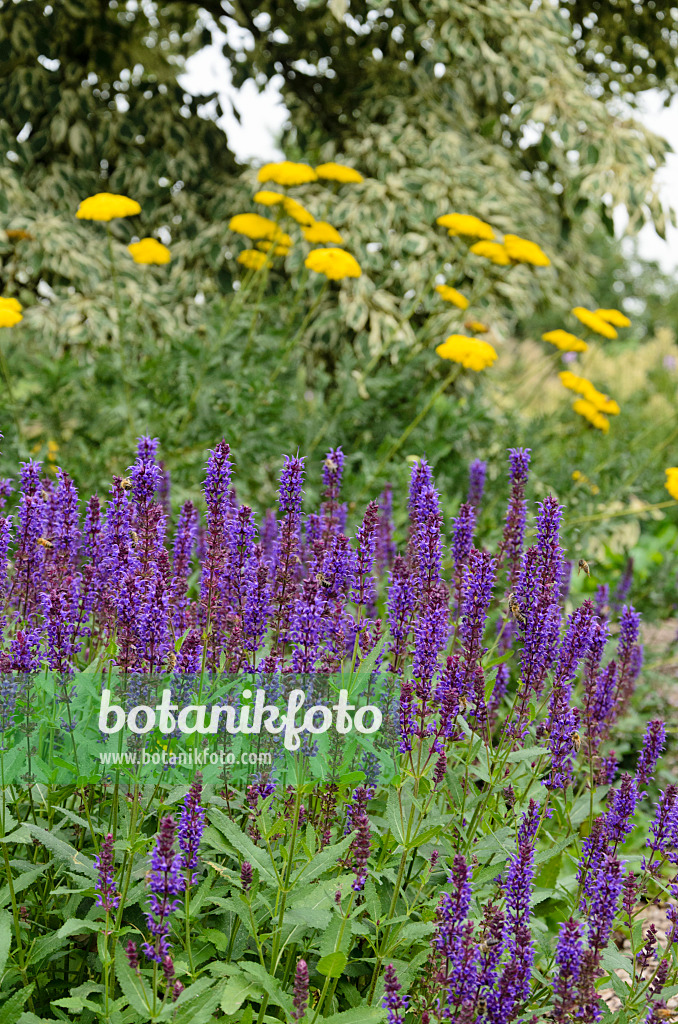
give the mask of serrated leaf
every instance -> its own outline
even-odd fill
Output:
[[[153,1004],[153,996],[144,978],[132,970],[127,960],[123,947],[119,943],[115,952],[115,973],[123,993],[130,1006],[145,1018],[149,1017],[150,1009]]]
[[[275,876],[271,868],[269,859],[227,816],[216,807],[211,807],[209,813],[209,818],[215,826],[225,837],[230,845],[257,869],[262,877],[275,884]]]
[[[322,957],[318,962],[316,969],[322,976],[333,978],[339,978],[343,972],[347,962],[347,958],[346,954],[340,951],[336,951],[326,956]]]

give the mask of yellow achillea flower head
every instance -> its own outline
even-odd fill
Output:
[[[504,247],[509,257],[513,262],[522,263],[526,263],[540,267],[544,267],[549,266],[551,261],[538,244],[513,234],[507,234],[504,238]]]
[[[494,264],[500,266],[508,266],[511,262],[505,249],[501,243],[490,241],[480,241],[475,243],[470,247],[470,251],[476,255],[489,259]]]
[[[465,321],[464,326],[475,333],[485,333],[489,331],[489,327],[480,321],[472,319]]]
[[[596,391],[595,387],[588,379],[581,377],[569,371],[561,371],[558,375],[561,382],[566,388],[582,395],[587,398]]]
[[[486,240],[492,240],[495,236],[491,226],[474,215],[454,213],[438,216],[436,223],[447,228],[450,236],[463,236]]]
[[[454,288],[446,285],[438,285],[435,289],[444,301],[449,302],[463,310],[467,309],[469,305],[469,301],[464,295]]]
[[[584,479],[584,475],[578,470],[576,470],[572,472],[572,478],[574,481],[578,481]]]
[[[302,228],[306,241],[315,245],[329,244],[341,246],[345,244],[342,236],[332,225],[324,221],[317,221],[309,227]]]
[[[248,269],[259,270],[266,264],[267,258],[264,253],[253,249],[245,249],[237,256],[237,261]]]
[[[247,213],[233,216],[229,222],[229,230],[245,235],[253,240],[265,239],[270,240],[280,240],[281,230],[275,222],[258,214]]]
[[[324,274],[329,280],[339,280],[349,277],[359,278],[362,272],[358,263],[352,255],[339,248],[313,249],[306,258],[305,266],[312,271]]]
[[[459,363],[466,368],[478,372],[492,365],[497,358],[497,354],[493,346],[483,340],[458,334],[453,334],[446,339],[444,343],[436,347],[436,352],[441,358]]]
[[[286,213],[302,226],[309,226],[313,224],[316,219],[298,202],[290,197],[284,197],[283,202],[283,206]]]
[[[151,237],[146,237],[137,242],[131,244],[127,247],[135,263],[139,264],[154,265],[161,265],[168,264],[171,260],[170,250],[160,242]]]
[[[604,319],[596,313],[583,307],[576,307],[571,310],[579,321],[593,331],[608,339],[613,339],[617,337],[617,331]]]
[[[596,390],[595,393],[589,396],[589,400],[596,408],[599,412],[611,415],[618,415],[620,412],[620,407],[616,401]]]
[[[6,308],[12,310],[17,313],[20,313],[23,309],[22,304],[15,297],[0,297],[0,308]]]
[[[79,219],[108,222],[117,218],[136,215],[141,212],[140,203],[125,196],[104,192],[87,198],[80,203],[75,216]]]
[[[542,334],[542,339],[556,346],[559,350],[569,352],[585,352],[588,348],[586,342],[571,333],[561,329],[557,329]]]
[[[665,486],[671,497],[678,501],[678,467],[670,467],[665,470],[667,479],[665,485]]]
[[[595,315],[599,316],[608,323],[616,327],[628,327],[631,323],[630,319],[620,311],[615,309],[602,309],[600,308],[595,310]]]
[[[285,186],[294,186],[316,181],[317,175],[313,168],[306,164],[286,161],[267,163],[259,169],[258,179],[261,183],[272,182]]]
[[[318,178],[343,183],[361,183],[364,179],[362,175],[353,168],[333,162],[329,162],[317,166],[315,170]]]
[[[262,241],[257,243],[257,249],[267,252],[273,247],[273,256],[284,256],[289,253],[291,246],[289,245],[278,244],[268,241]]]
[[[603,414],[598,411],[593,403],[582,397],[573,403],[573,410],[587,420],[591,425],[605,433],[609,431],[609,421]]]
[[[255,193],[253,198],[256,203],[267,206],[271,206],[282,203],[286,197],[281,193],[270,190],[260,190]]]
[[[2,303],[0,306],[0,327],[13,327],[24,319],[22,315],[16,308],[8,304]]]

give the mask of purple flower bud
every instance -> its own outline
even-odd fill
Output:
[[[296,1021],[301,1021],[305,1016],[308,1004],[309,990],[309,981],[308,968],[305,960],[299,959],[297,963],[295,974],[293,1006],[292,1018]]]
[[[95,857],[95,866],[98,872],[98,876],[95,891],[97,897],[96,904],[108,912],[112,911],[118,907],[120,899],[116,888],[113,849],[113,835],[109,833],[105,838],[101,846],[99,854]]]
[[[129,965],[132,970],[137,971],[139,968],[139,963],[137,947],[133,940],[130,939],[125,948],[125,954]]]
[[[168,815],[162,818],[152,855],[149,882],[151,892],[150,901],[150,910],[147,914],[147,927],[153,940],[143,944],[144,952],[148,958],[160,964],[169,953],[169,918],[180,902],[174,898],[184,890],[185,880],[181,870],[182,858],[174,849],[176,827],[172,816]]]
[[[253,871],[251,863],[247,861],[243,861],[241,868],[241,881],[243,888],[246,892],[250,889],[253,879]]]

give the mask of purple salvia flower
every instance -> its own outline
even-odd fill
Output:
[[[144,461],[155,462],[157,459],[157,453],[159,445],[159,439],[146,436],[142,436],[137,439],[137,458]]]
[[[13,482],[12,478],[0,478],[0,509],[4,508],[7,500],[13,491],[12,482]]]
[[[29,618],[33,612],[38,595],[41,589],[44,570],[47,521],[47,510],[40,479],[41,463],[32,461],[21,464],[21,494],[18,510],[18,524],[16,536],[15,571],[10,594],[14,598],[24,619]]]
[[[380,574],[391,568],[397,552],[393,537],[392,506],[392,487],[388,482],[379,498],[379,517],[377,533],[376,560],[377,568]]]
[[[352,844],[351,851],[354,872],[356,876],[351,888],[356,892],[362,892],[367,876],[367,866],[371,847],[370,824],[367,812],[367,805],[373,794],[371,789],[359,786],[353,793],[354,803],[351,809],[351,822],[352,830],[356,831],[357,835]]]
[[[401,674],[408,647],[416,601],[410,570],[405,559],[401,556],[396,556],[389,578],[387,601],[389,629],[392,640],[390,651],[391,659],[389,671]]]
[[[151,674],[160,670],[173,647],[172,640],[170,610],[170,596],[164,578],[157,572],[152,579],[146,582],[137,609],[137,617],[136,621],[139,651],[144,668]]]
[[[269,562],[274,558],[278,533],[278,523],[274,512],[269,508],[265,514],[261,534],[261,542],[264,555]]]
[[[189,789],[183,804],[178,831],[179,846],[182,851],[182,867],[186,874],[186,886],[192,885],[194,880],[193,870],[197,864],[197,855],[205,825],[205,810],[201,804],[202,786],[202,775],[197,773],[196,778]]]
[[[254,657],[264,642],[271,613],[271,591],[269,573],[263,552],[259,551],[249,560],[245,572],[245,598],[242,621],[243,645],[245,650],[252,658],[254,668]]]
[[[430,601],[417,619],[414,628],[414,650],[412,674],[416,684],[416,693],[425,704],[430,693],[432,681],[438,667],[438,658],[446,646],[449,638],[448,609],[448,595],[445,587],[442,583],[431,596]]]
[[[180,635],[184,633],[190,624],[187,605],[187,594],[188,578],[190,574],[192,554],[195,546],[199,517],[198,511],[191,502],[187,500],[181,508],[175,535],[173,553],[173,571],[170,587],[170,598],[172,613],[172,620],[175,631]]]
[[[399,982],[393,965],[390,964],[386,966],[384,979],[384,997],[382,1003],[383,1008],[388,1010],[387,1018],[388,1024],[401,1024],[404,1019],[403,1014],[407,1009],[408,1005],[408,997],[399,994],[401,987]]]
[[[453,520],[452,556],[454,577],[456,581],[458,591],[460,591],[464,572],[467,563],[473,546],[473,536],[475,528],[476,510],[471,504],[462,504],[457,518]]]
[[[61,583],[60,589],[55,584],[41,594],[40,602],[47,645],[47,658],[51,669],[61,676],[74,674],[74,657],[82,648],[81,636],[84,628],[81,624],[80,604],[81,574],[68,575]]]
[[[425,459],[417,459],[412,466],[410,477],[408,504],[408,509],[411,521],[414,525],[418,514],[420,496],[423,489],[433,486],[432,470]]]
[[[420,489],[413,520],[411,539],[411,549],[413,556],[413,575],[419,601],[422,607],[426,605],[441,581],[442,544],[441,531],[443,517],[440,506],[440,495],[432,484]]]
[[[84,551],[86,556],[90,561],[98,563],[100,558],[100,549],[103,533],[103,522],[101,516],[101,507],[99,497],[95,494],[87,501],[86,511],[82,534]]]
[[[10,544],[12,536],[12,517],[3,517],[0,517],[0,609],[4,608],[9,590],[8,561],[8,556]],[[6,623],[6,615],[0,611],[0,643],[2,642]]]
[[[376,585],[372,572],[374,564],[380,513],[379,506],[375,500],[368,504],[361,526],[357,530],[355,538],[356,551],[355,574],[355,583],[351,597],[357,605],[372,609],[376,599]]]
[[[599,953],[607,947],[610,937],[613,923],[618,907],[623,881],[621,864],[612,852],[607,852],[602,859],[591,898],[588,919],[588,937],[590,948]]]
[[[508,587],[515,587],[522,558],[527,510],[525,494],[529,471],[530,457],[530,449],[509,449],[511,492],[508,505],[502,541],[499,551],[498,561],[501,565],[506,558],[508,570]]]
[[[295,974],[293,1006],[292,1018],[296,1021],[301,1021],[305,1016],[308,1005],[309,991],[309,979],[308,968],[305,960],[299,959],[297,963]]]
[[[147,914],[147,927],[154,940],[144,943],[143,948],[148,958],[160,964],[169,953],[169,918],[180,902],[174,898],[184,890],[185,880],[181,870],[182,858],[174,849],[175,831],[175,822],[170,814],[162,819],[151,859],[150,884],[151,893],[150,902],[150,910]]]
[[[460,689],[463,696],[471,697],[470,685],[476,668],[485,652],[483,645],[483,637],[496,576],[496,560],[488,553],[473,549],[464,573],[463,580],[461,606],[461,620],[459,631],[463,655]]]
[[[42,661],[41,649],[42,633],[39,628],[23,630],[19,629],[11,640],[9,648],[9,671],[24,674],[36,673],[41,667]]]
[[[214,450],[210,450],[204,486],[204,495],[207,508],[206,555],[202,568],[201,587],[201,597],[206,616],[210,618],[217,599],[217,590],[218,580],[225,564],[227,519],[230,506],[230,501],[228,492],[232,470],[229,445],[223,439]]]
[[[95,858],[95,867],[99,873],[95,887],[96,898],[96,905],[102,907],[105,911],[110,912],[118,907],[120,898],[116,890],[113,848],[113,835],[109,833],[105,838],[101,846],[99,854]]]
[[[654,851],[659,853],[673,863],[678,863],[678,785],[670,784],[660,797],[657,807],[655,817],[650,826],[651,837],[648,838],[646,845]]]
[[[636,774],[639,783],[646,785],[653,779],[657,764],[665,745],[666,732],[664,722],[658,719],[649,721],[646,731],[642,750],[638,759]]]
[[[157,494],[159,502],[165,515],[170,516],[171,512],[170,494],[171,490],[171,476],[170,472],[165,466],[164,461],[158,463],[160,470],[160,475]]]
[[[577,1005],[577,983],[581,973],[583,954],[583,925],[571,917],[560,926],[560,934],[555,956],[558,972],[552,981],[555,999],[554,1017],[556,1021],[569,1020]]]
[[[297,457],[286,457],[280,479],[279,508],[282,521],[274,555],[275,569],[273,592],[274,614],[274,635],[276,646],[284,649],[290,622],[290,617],[298,579],[297,563],[300,540],[303,474],[304,470],[304,459]]]
[[[469,488],[466,503],[478,509],[482,501],[484,491],[487,463],[481,460],[477,459],[471,463],[469,470]]]
[[[340,491],[345,459],[345,456],[340,445],[338,448],[329,450],[323,463],[322,480],[325,491],[325,499],[322,505],[323,537],[326,539],[339,528],[341,529],[338,516]]]
[[[637,673],[634,660],[639,634],[641,617],[631,605],[622,607],[619,625],[619,635],[617,651],[618,675],[617,688],[617,699],[614,711],[615,718],[622,714],[626,707],[630,698]]]
[[[76,567],[82,540],[79,521],[78,494],[72,479],[59,468],[57,474],[58,482],[55,495],[55,518],[53,538],[54,554],[60,571],[71,571]]]
[[[605,826],[609,842],[615,844],[624,843],[627,836],[634,827],[633,819],[639,796],[636,779],[626,773],[622,777],[620,787],[610,794],[610,805],[605,816]]]

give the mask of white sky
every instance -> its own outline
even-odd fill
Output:
[[[280,81],[274,77],[261,93],[250,79],[240,91],[233,87],[229,65],[219,46],[212,44],[191,57],[181,83],[187,91],[195,94],[217,92],[226,112],[219,122],[227,133],[231,149],[239,160],[262,162],[279,159],[284,155],[275,141],[288,117],[280,92]],[[665,166],[657,173],[664,205],[678,211],[678,97],[668,108],[663,107],[659,92],[652,91],[644,94],[642,119],[648,127],[668,140],[675,152],[668,154]],[[640,254],[645,258],[658,260],[666,271],[678,271],[678,229],[667,225],[667,241],[662,240],[648,224],[638,236]],[[232,31],[246,44],[248,34],[235,26],[228,31],[233,43]],[[618,229],[623,230],[625,218],[624,214],[615,218]],[[242,118],[240,124],[231,111],[234,106]]]

